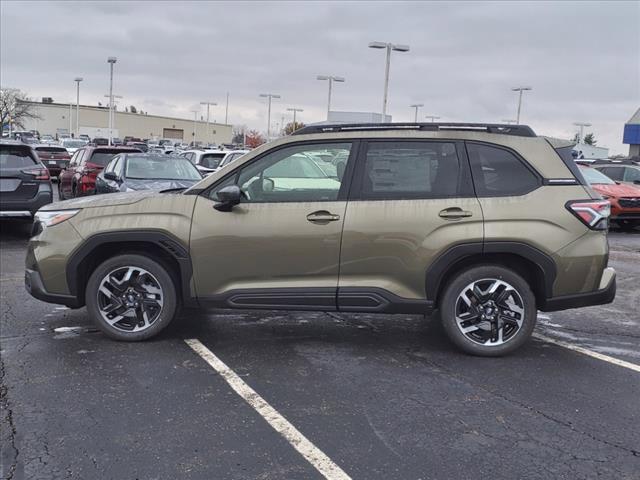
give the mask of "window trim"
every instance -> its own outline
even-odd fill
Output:
[[[409,138],[388,137],[384,138],[379,138],[362,140],[356,165],[357,170],[352,181],[352,187],[350,191],[349,201],[389,201],[412,200],[433,200],[459,198],[475,198],[475,194],[470,167],[467,157],[466,149],[462,140],[458,139],[434,138]],[[362,191],[366,161],[366,156],[369,144],[376,143],[390,143],[388,142],[405,143],[454,143],[461,173],[460,182],[460,191],[452,195],[428,195],[424,193],[413,195],[404,194],[400,195],[394,192],[388,195],[372,196],[364,196]]]
[[[308,200],[303,202],[296,200],[276,201],[263,201],[241,202],[241,204],[275,204],[298,203],[322,203],[344,201],[348,200],[350,189],[352,188],[353,174],[355,168],[355,164],[358,159],[361,142],[361,140],[354,138],[340,139],[311,140],[287,143],[268,150],[257,156],[249,161],[239,165],[230,172],[202,191],[199,195],[204,197],[211,201],[215,201],[210,195],[218,186],[232,177],[235,177],[234,183],[237,184],[238,178],[243,169],[259,161],[266,156],[286,148],[301,146],[308,146],[347,143],[351,143],[351,148],[342,182],[336,200]]]
[[[474,189],[478,198],[490,198],[513,197],[518,197],[526,195],[538,189],[544,185],[544,177],[516,151],[509,147],[502,145],[489,142],[477,141],[471,141],[465,140],[464,145],[473,182]],[[535,186],[529,190],[517,193],[489,194],[482,194],[478,192],[476,181],[473,175],[473,169],[471,165],[471,157],[468,151],[467,146],[471,144],[491,147],[506,151],[511,154],[527,169],[533,174],[537,181]]]

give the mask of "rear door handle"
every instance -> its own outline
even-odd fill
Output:
[[[458,207],[452,207],[440,211],[439,214],[440,217],[449,220],[454,220],[472,216],[473,214],[472,212],[464,210]]]
[[[313,223],[324,224],[334,221],[340,220],[340,216],[336,214],[333,214],[328,211],[324,210],[320,210],[311,213],[306,216],[307,220]]]

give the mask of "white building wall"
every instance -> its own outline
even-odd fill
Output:
[[[122,138],[127,135],[139,138],[163,138],[164,129],[183,130],[183,141],[189,142],[193,140],[194,120],[181,119],[161,116],[137,114],[115,111],[114,137]],[[70,113],[69,104],[46,104],[34,102],[34,110],[41,119],[35,119],[25,122],[25,130],[36,129],[42,134],[68,133],[71,125],[71,132],[75,132],[76,118],[76,110],[73,104]],[[93,138],[99,131],[103,137],[108,137],[108,107],[80,106],[80,133],[87,133]],[[230,143],[232,139],[232,126],[218,123],[210,123],[208,127],[206,121],[197,121],[195,125],[195,140],[207,143]]]

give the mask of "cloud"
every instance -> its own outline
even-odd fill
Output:
[[[229,121],[266,130],[266,104],[258,93],[273,92],[283,97],[273,105],[273,121],[280,121],[288,106],[304,108],[299,118],[306,123],[325,119],[327,83],[315,80],[317,74],[341,75],[348,81],[335,85],[332,105],[339,110],[380,111],[383,85],[384,52],[366,48],[369,41],[389,41],[411,45],[411,52],[392,54],[388,109],[396,121],[412,121],[411,103],[425,103],[421,114],[433,113],[452,121],[498,121],[515,117],[517,95],[509,89],[518,84],[531,84],[535,90],[525,93],[522,120],[543,134],[572,136],[574,121],[589,121],[600,143],[612,147],[612,153],[627,152],[621,142],[622,126],[640,104],[640,4],[636,2],[280,2],[199,2],[162,3],[159,9],[146,2],[1,2],[0,7],[0,51],[2,84],[23,89],[34,97],[49,96],[65,102],[75,97],[73,76],[84,76],[81,93],[84,103],[97,103],[108,90],[107,56],[116,55],[115,92],[124,97],[123,104],[143,106],[152,114],[173,115],[191,118],[193,105],[205,100],[217,101],[214,118],[223,120],[225,95],[230,92]]]

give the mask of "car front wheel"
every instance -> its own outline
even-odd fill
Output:
[[[110,258],[101,264],[93,273],[88,282],[86,292],[86,303],[88,311],[97,325],[105,334],[114,339],[124,341],[139,341],[153,337],[169,325],[176,314],[177,306],[177,295],[175,285],[166,267],[161,263],[143,255],[127,254]]]
[[[443,326],[448,336],[455,345],[467,353],[482,356],[499,356],[507,354],[522,346],[531,336],[536,323],[537,311],[535,297],[529,285],[520,275],[509,269],[500,266],[486,265],[471,268],[460,273],[446,286],[440,307]]]

